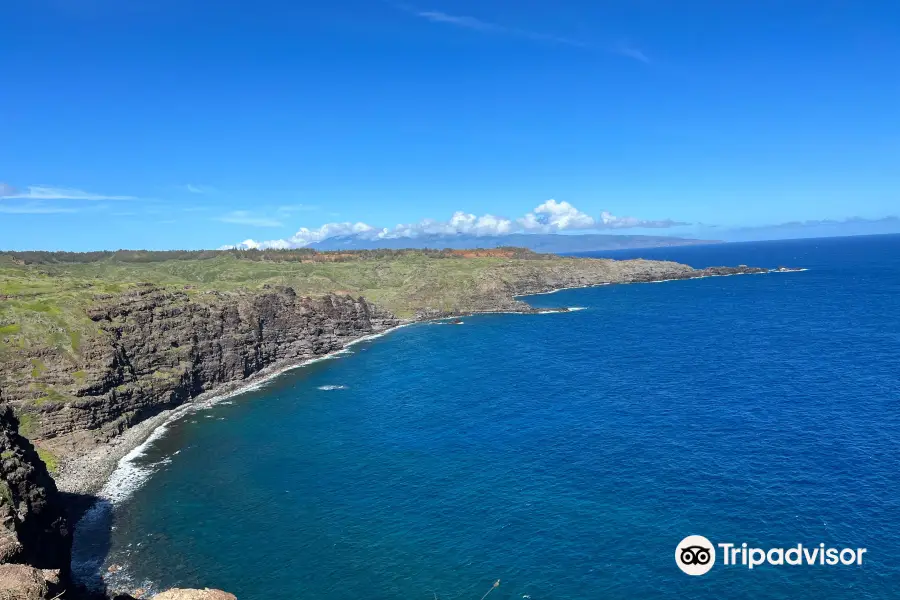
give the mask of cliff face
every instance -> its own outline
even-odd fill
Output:
[[[17,433],[18,423],[9,406],[0,403],[0,592],[7,591],[14,592],[25,598],[39,598],[54,592],[68,576],[72,541],[63,506],[55,485],[44,464],[31,444]]]
[[[69,567],[71,538],[64,511],[53,480],[30,442],[17,433],[18,423],[9,406],[0,404],[0,562],[27,563],[42,569],[61,569],[65,572]]]
[[[17,406],[26,435],[60,455],[74,454],[115,437],[131,425],[168,408],[172,408],[222,384],[240,381],[269,366],[286,364],[332,352],[363,335],[380,332],[399,324],[399,320],[363,299],[332,295],[314,299],[297,296],[291,288],[272,288],[261,293],[191,293],[145,285],[123,296],[101,298],[88,313],[99,329],[99,334],[82,345],[80,365],[49,352],[39,357],[41,368],[31,367],[37,359],[23,360],[19,370],[20,385],[5,385],[4,395]]]
[[[396,317],[362,298],[331,294],[314,298],[298,296],[292,288],[267,286],[261,291],[218,292],[168,288],[142,283],[125,294],[95,297],[86,313],[96,333],[80,339],[75,352],[58,344],[7,354],[0,371],[0,383],[6,400],[13,404],[22,422],[20,431],[46,451],[64,458],[83,454],[88,449],[111,440],[136,423],[222,385],[242,381],[268,367],[278,367],[338,350],[350,341],[366,334],[381,332],[401,322]],[[552,257],[523,260],[509,259],[461,274],[436,268],[420,273],[412,270],[403,281],[407,305],[416,307],[417,319],[490,311],[529,311],[530,307],[514,297],[564,287],[676,279],[765,271],[746,267],[697,270],[674,262],[638,260],[618,261]],[[443,259],[443,263],[455,268],[469,259]],[[456,276],[448,281],[427,275],[433,271]],[[378,283],[378,270],[357,273]],[[65,335],[65,328],[52,335]]]

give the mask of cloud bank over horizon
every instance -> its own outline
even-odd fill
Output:
[[[646,228],[658,229],[689,225],[672,219],[654,220],[643,220],[633,217],[618,217],[604,210],[597,218],[579,210],[568,202],[549,199],[518,219],[509,219],[489,214],[478,216],[458,210],[446,222],[426,218],[414,223],[399,224],[392,228],[377,228],[363,222],[332,222],[313,229],[302,227],[289,238],[263,241],[247,239],[238,244],[222,246],[223,249],[285,249],[302,247],[336,237],[353,237],[363,240],[377,240],[407,238],[415,238],[432,235],[452,236],[457,235],[470,235],[487,237],[521,233],[559,233],[564,231],[613,230],[617,229]]]

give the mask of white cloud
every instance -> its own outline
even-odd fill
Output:
[[[137,198],[133,196],[119,195],[108,195],[92,193],[73,188],[67,188],[47,186],[28,186],[24,192],[20,192],[7,186],[5,187],[11,189],[12,193],[6,193],[0,194],[0,198],[9,199],[50,200],[85,200],[89,201],[110,200],[136,200]]]
[[[212,186],[204,185],[192,184],[188,183],[183,187],[188,191],[195,194],[199,194],[203,195],[215,193],[216,189]]]
[[[438,11],[420,11],[415,13],[417,16],[433,22],[450,24],[466,28],[481,30],[502,29],[493,25],[472,17],[451,15]]]
[[[633,59],[646,64],[650,64],[651,62],[648,56],[641,50],[629,44],[621,43],[613,48],[613,52],[622,56]]]
[[[667,228],[686,225],[690,224],[669,219],[659,220],[642,220],[632,217],[617,217],[606,211],[603,211],[600,218],[601,228],[605,229],[642,228]]]
[[[252,239],[248,239],[234,246],[228,245],[221,247],[225,249],[281,249],[303,247],[333,237],[357,235],[370,239],[376,239],[389,230],[385,229],[379,230],[361,222],[354,223],[344,222],[342,223],[328,223],[316,229],[300,228],[291,238],[265,241],[258,242]]]
[[[219,247],[218,250],[229,250],[238,249],[245,250],[260,249],[261,245],[260,243],[252,239],[247,239],[242,242],[238,244],[234,245],[224,245]]]
[[[558,202],[553,198],[535,208],[533,212],[528,213],[516,222],[526,231],[532,231],[551,232],[564,230],[585,229],[593,229],[596,224],[595,219],[589,215],[580,211],[566,201]]]
[[[333,237],[356,235],[375,238],[379,237],[380,231],[369,225],[361,222],[354,223],[348,222],[326,224],[316,229],[301,228],[292,236],[286,240],[278,240],[262,243],[264,247],[283,247],[275,244],[287,243],[289,247],[301,247]]]
[[[385,229],[379,233],[378,238],[417,237],[421,235],[455,235],[462,234],[483,236],[488,235],[500,235],[512,232],[513,223],[507,219],[488,214],[478,217],[472,214],[457,210],[448,221],[438,221],[431,219],[424,219],[416,223],[399,224],[391,230]]]
[[[290,238],[264,241],[247,240],[229,248],[253,249],[302,247],[336,237],[352,236],[367,240],[410,238],[431,235],[447,235],[499,236],[514,233],[555,233],[565,231],[637,228],[665,228],[688,224],[670,220],[647,221],[631,217],[617,217],[605,211],[596,219],[565,201],[558,201],[551,199],[539,205],[521,218],[513,220],[489,214],[478,216],[458,210],[446,221],[424,219],[415,223],[399,224],[392,228],[377,228],[362,222],[341,222],[329,223],[313,229],[302,227]],[[242,215],[247,211],[236,211]]]
[[[441,25],[447,25],[479,32],[486,35],[514,37],[531,41],[579,48],[586,51],[604,51],[631,59],[646,64],[651,64],[651,60],[643,50],[627,42],[623,41],[616,43],[588,43],[575,39],[541,32],[529,29],[522,29],[484,20],[469,16],[455,15],[435,10],[421,10],[408,5],[396,4],[397,8],[417,17]]]
[[[533,41],[564,45],[587,49],[588,45],[577,40],[529,30],[515,28],[488,22],[469,16],[452,15],[444,12],[431,10],[427,11],[416,10],[409,7],[399,7],[416,16],[434,23],[445,24],[487,33],[518,37],[528,39]]]
[[[241,210],[237,210],[228,213],[216,219],[222,222],[236,224],[260,227],[279,227],[284,226],[282,222],[276,219],[268,217],[255,215],[249,211]]]
[[[72,213],[79,212],[74,208],[50,206],[39,202],[29,202],[24,204],[0,203],[0,213],[9,214],[49,214]]]

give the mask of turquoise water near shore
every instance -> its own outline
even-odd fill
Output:
[[[93,540],[134,587],[218,587],[247,600],[282,598],[339,599],[477,599],[499,578],[503,582],[488,598],[530,599],[716,597],[749,598],[889,598],[900,585],[900,236],[873,237],[736,244],[609,253],[679,260],[694,265],[806,266],[809,271],[572,290],[527,298],[534,306],[582,306],[587,310],[561,314],[465,317],[463,326],[419,324],[357,346],[342,356],[289,372],[259,388],[172,423],[135,463],[153,475],[117,505],[109,540]],[[676,544],[688,534],[763,547],[823,544],[869,548],[862,567],[715,567],[703,578],[683,575],[673,561]]]

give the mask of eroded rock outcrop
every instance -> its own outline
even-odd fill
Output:
[[[19,423],[8,405],[0,403],[0,592],[11,598],[33,599],[49,597],[60,592],[69,574],[72,539],[64,508],[52,478],[30,442],[18,434]]]
[[[37,569],[28,565],[16,564],[0,564],[0,597],[4,600],[43,600],[53,598],[58,595],[59,581],[58,573],[54,571]]]

